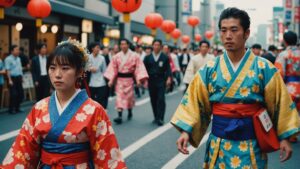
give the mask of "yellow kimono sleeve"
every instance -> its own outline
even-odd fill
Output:
[[[280,140],[285,139],[299,132],[300,122],[300,118],[295,105],[292,100],[285,85],[279,72],[276,72],[270,80],[266,86],[264,92],[266,106],[274,124],[278,137]]]
[[[192,81],[189,86],[178,107],[171,120],[171,124],[172,124],[180,131],[185,131],[189,133],[191,137],[190,142],[191,146],[197,147],[206,131],[207,128],[210,122],[211,108],[210,109],[209,95],[206,86],[203,82],[199,73],[197,73]]]

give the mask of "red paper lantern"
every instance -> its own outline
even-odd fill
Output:
[[[168,41],[170,38],[170,34],[176,27],[176,25],[174,21],[170,20],[164,20],[161,26],[162,31],[166,33],[166,40]]]
[[[172,38],[174,39],[178,39],[181,35],[181,31],[180,30],[176,28],[177,29],[174,29],[171,33]]]
[[[0,19],[4,19],[4,8],[7,8],[12,6],[15,2],[15,0],[0,0]]]
[[[196,16],[192,16],[188,17],[188,24],[193,27],[197,26],[200,22],[200,19]]]
[[[196,42],[198,42],[202,40],[202,36],[200,34],[196,34],[194,38]]]
[[[156,32],[156,29],[160,27],[163,21],[163,17],[158,13],[151,13],[146,16],[144,21],[146,26],[147,27],[152,30],[152,33],[151,34],[155,36]]]
[[[181,39],[182,42],[186,44],[188,44],[190,41],[190,37],[187,35],[183,35]]]
[[[27,9],[30,15],[33,17],[37,18],[36,22],[36,26],[39,27],[42,25],[42,18],[45,18],[49,16],[51,12],[51,5],[48,0],[30,0],[27,6]]]
[[[207,39],[211,39],[214,35],[215,34],[211,31],[207,31],[205,32],[205,36]]]
[[[142,0],[112,0],[111,2],[114,9],[119,12],[122,13],[123,13],[123,18],[124,22],[128,23],[130,20],[130,13],[134,12],[135,11],[141,6]]]

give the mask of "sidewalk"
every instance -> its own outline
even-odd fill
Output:
[[[29,107],[34,106],[32,105],[36,102],[34,101],[23,101],[20,106],[20,109],[23,110],[25,110],[23,109]],[[5,108],[0,108],[0,114],[7,113],[8,111],[8,107],[3,107]]]

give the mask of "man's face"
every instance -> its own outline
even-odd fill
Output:
[[[12,51],[12,55],[17,56],[21,55],[20,54],[20,52],[19,47],[15,47]]]
[[[233,18],[229,18],[227,19],[223,19],[221,22],[221,28],[220,33],[221,39],[226,50],[229,51],[234,51],[244,48],[246,40],[248,39],[250,32],[250,30],[249,29],[245,31],[244,31],[242,25],[241,27],[240,20],[238,19]]]
[[[128,50],[129,46],[126,41],[121,41],[120,46],[122,51],[124,51],[124,52]]]
[[[161,49],[161,45],[160,42],[155,42],[153,45],[153,50],[155,53],[159,53]]]
[[[257,48],[252,48],[252,51],[256,56],[260,56],[261,54],[261,49]]]
[[[166,54],[170,53],[169,52],[169,48],[166,44],[164,47],[163,45],[163,52]]]
[[[200,47],[200,51],[202,55],[206,55],[208,53],[209,49],[209,48],[208,44],[204,43],[202,43]]]

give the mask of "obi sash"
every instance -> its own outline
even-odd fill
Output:
[[[223,138],[227,138],[235,140],[257,139],[259,145],[262,152],[270,152],[278,150],[280,145],[277,136],[275,129],[271,128],[268,132],[265,131],[258,117],[260,113],[266,110],[259,104],[233,104],[213,103],[213,119],[212,132],[217,136]]]
[[[235,140],[245,140],[254,139],[256,138],[254,129],[252,116],[262,107],[258,104],[226,104],[216,103],[214,104],[213,105],[213,111],[212,132],[215,136],[226,139]]]
[[[134,77],[133,73],[121,73],[119,72],[117,76],[117,77],[124,78],[133,78]]]
[[[300,82],[300,76],[287,76],[286,75],[285,80],[286,83],[291,82]]]

